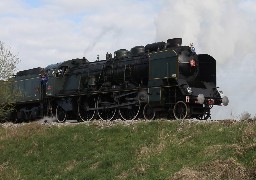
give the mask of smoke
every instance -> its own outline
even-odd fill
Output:
[[[205,1],[197,0],[192,1],[188,0],[177,1],[171,0],[164,0],[163,2],[165,5],[156,19],[156,41],[164,41],[169,38],[178,37],[183,37],[183,45],[189,45],[192,41],[196,49],[197,53],[209,54],[215,58],[217,62],[217,84],[230,99],[230,103],[228,107],[215,108],[213,118],[215,119],[222,118],[237,118],[242,112],[247,111],[252,114],[256,114],[256,107],[254,107],[256,98],[256,79],[255,75],[256,63],[256,54],[254,50],[256,49],[256,2],[252,0],[209,0]]]
[[[84,51],[84,55],[86,58],[87,53],[90,53],[95,47],[104,37],[104,36],[109,35],[112,33],[113,34],[112,36],[113,38],[117,36],[118,36],[120,30],[119,29],[114,27],[109,26],[107,27],[103,27],[97,35],[97,36],[92,39],[92,43],[91,41],[90,43]]]
[[[47,116],[43,117],[44,118],[38,120],[38,122],[42,124],[47,123],[57,123],[57,121],[56,117],[50,117]]]

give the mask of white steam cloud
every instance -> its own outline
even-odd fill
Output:
[[[252,0],[209,0],[205,1],[197,0],[184,0],[180,1],[168,0],[162,1],[165,5],[156,20],[156,41],[164,41],[169,38],[178,37],[183,37],[183,45],[193,42],[196,49],[197,53],[209,54],[215,58],[217,62],[217,84],[230,99],[230,103],[228,107],[214,108],[212,117],[215,119],[236,118],[244,111],[250,112],[252,115],[256,114],[256,72],[256,55],[255,51],[256,47],[256,2]]]

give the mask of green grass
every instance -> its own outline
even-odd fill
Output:
[[[256,122],[239,122],[231,123],[227,122],[211,123],[194,123],[175,121],[176,122],[164,121],[156,121],[154,122],[141,122],[127,126],[119,124],[114,125],[110,127],[103,127],[94,122],[87,124],[83,124],[68,126],[49,126],[33,123],[13,128],[0,128],[0,179],[94,179],[176,179],[190,177],[213,179],[229,179],[244,178],[251,179],[256,178]]]

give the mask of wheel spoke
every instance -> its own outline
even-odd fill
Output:
[[[63,123],[66,121],[66,112],[62,107],[58,106],[57,105],[56,112],[56,118],[58,122]]]
[[[132,120],[136,119],[139,114],[141,105],[139,100],[138,99],[138,93],[136,92],[127,92],[121,95],[123,96],[120,98],[119,99],[119,105],[120,107],[118,111],[119,111],[119,114],[122,120]]]
[[[46,115],[51,118],[54,116],[53,112],[53,108],[51,102],[48,102]]]
[[[132,120],[136,119],[138,115],[140,110],[140,106],[139,102],[135,102],[137,103],[131,104],[128,106],[126,106],[119,108],[119,113],[120,117],[124,120]],[[124,103],[126,103],[125,101]]]
[[[197,119],[202,120],[206,120],[210,118],[211,117],[210,110],[212,108],[210,105],[209,107],[204,109],[203,113],[198,115],[197,118]]]
[[[113,120],[115,116],[116,110],[116,108],[111,108],[111,106],[115,105],[115,103],[112,98],[105,96],[107,97],[104,96],[100,97],[99,98],[97,104],[99,109],[98,110],[97,112],[100,119],[103,120]]]
[[[155,112],[153,108],[148,104],[147,103],[144,107],[143,111],[143,115],[146,120],[153,120],[155,117]]]
[[[173,113],[176,119],[181,119],[181,120],[186,118],[188,114],[188,109],[186,104],[182,101],[178,101],[175,105],[173,111]]]
[[[206,114],[202,114],[198,116],[198,119],[201,120],[206,120],[210,118],[210,114],[208,113],[204,113]]]
[[[95,108],[96,106],[96,104],[93,98],[91,101],[90,99],[87,99],[83,100],[84,101],[78,103],[78,114],[80,118],[81,121],[90,121],[94,118],[95,114],[95,110],[90,110],[90,108]]]

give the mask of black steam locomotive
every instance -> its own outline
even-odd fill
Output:
[[[86,58],[69,60],[42,68],[36,68],[18,72],[14,79],[15,89],[20,91],[22,95],[16,102],[16,110],[13,114],[13,118],[19,121],[38,118],[45,116],[55,116],[59,122],[63,122],[67,119],[76,118],[82,121],[86,121],[98,118],[102,120],[112,120],[116,118],[120,118],[124,120],[132,120],[138,118],[144,118],[148,120],[154,119],[156,116],[177,119],[193,118],[202,119],[208,119],[211,115],[210,111],[213,105],[227,105],[229,101],[216,86],[216,60],[208,54],[196,54],[195,50],[193,46],[181,46],[182,42],[181,38],[168,39],[167,42],[159,42],[142,46],[133,47],[130,51],[123,49],[115,51],[114,55],[107,53],[105,60],[97,60],[94,62],[89,62]]]

